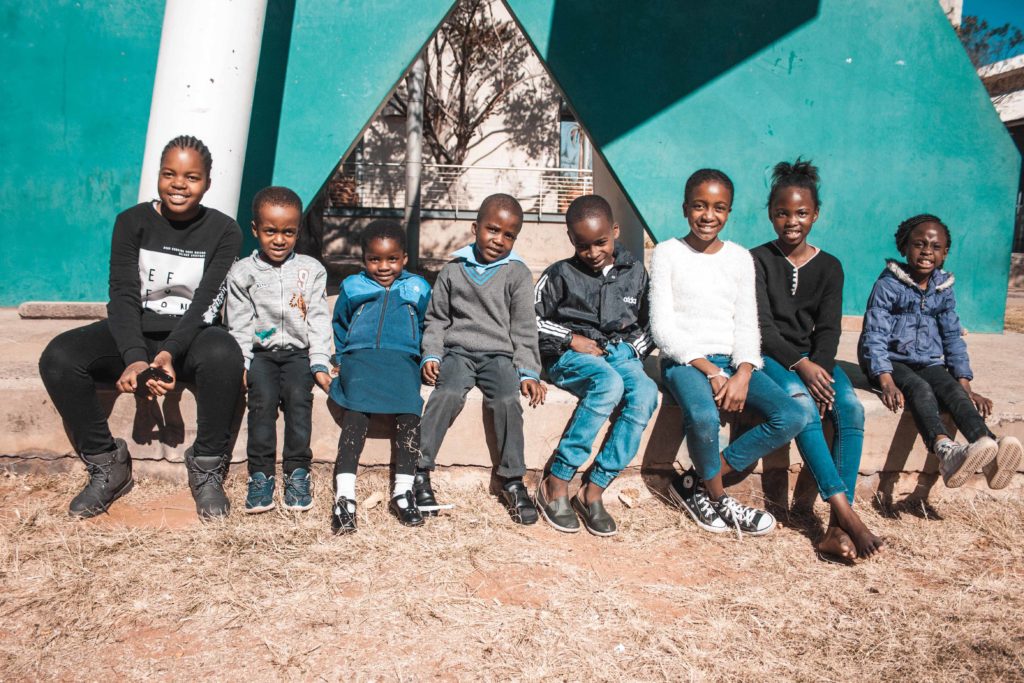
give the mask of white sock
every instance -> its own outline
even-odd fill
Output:
[[[343,497],[351,501],[355,501],[355,489],[356,473],[338,473],[335,478],[336,489],[335,498],[336,501]],[[346,507],[351,514],[355,511],[354,505],[350,504]]]
[[[393,497],[403,496],[397,500],[397,505],[404,510],[407,506],[404,494],[412,490],[414,479],[414,475],[404,474],[396,474],[395,479],[393,493]]]

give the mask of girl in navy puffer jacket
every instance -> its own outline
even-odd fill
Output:
[[[941,269],[952,241],[947,227],[935,216],[924,214],[909,219],[900,224],[895,236],[898,250],[906,259],[906,264],[890,260],[871,291],[858,346],[859,363],[873,385],[880,390],[884,405],[895,413],[907,405],[929,449],[937,455],[946,486],[959,487],[981,467],[992,489],[1007,487],[1024,457],[1020,442],[1010,435],[997,439],[985,424],[985,418],[992,413],[992,401],[974,392],[969,382],[973,378],[953,291],[954,277]],[[957,427],[971,443],[962,446],[951,439],[940,417],[940,407],[950,413]]]

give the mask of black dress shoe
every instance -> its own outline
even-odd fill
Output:
[[[522,480],[513,480],[505,484],[502,489],[502,496],[510,516],[515,523],[523,525],[532,525],[538,521],[538,514],[537,509]]]
[[[429,470],[417,471],[414,476],[413,491],[417,507],[423,517],[438,515],[438,502],[432,489]]]
[[[404,526],[416,527],[424,525],[424,520],[416,505],[415,498],[412,491],[408,491],[403,494],[393,497],[389,505],[389,510],[398,520]],[[403,508],[398,505],[399,500],[404,500],[407,505]]]
[[[342,497],[335,501],[332,511],[331,526],[334,533],[338,535],[353,533],[356,531],[355,501]],[[348,512],[350,504],[352,508],[352,512]]]

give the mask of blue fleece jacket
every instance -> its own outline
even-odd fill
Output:
[[[421,277],[404,271],[387,289],[363,272],[347,277],[341,284],[339,296],[335,304],[333,319],[336,359],[340,364],[343,353],[359,349],[380,348],[406,352],[415,357],[419,358],[424,317],[431,290],[430,285]]]
[[[892,362],[899,362],[917,368],[944,364],[955,378],[973,379],[953,290],[955,279],[952,274],[940,270],[934,271],[924,291],[916,285],[900,263],[890,260],[875,284],[868,301],[861,335],[858,344],[858,358],[864,373],[873,380],[883,373],[892,373]]]

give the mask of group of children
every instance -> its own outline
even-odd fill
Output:
[[[852,507],[864,432],[864,411],[836,357],[841,327],[843,272],[840,261],[807,242],[820,210],[817,169],[805,160],[776,166],[767,211],[777,238],[749,251],[720,237],[732,209],[733,184],[721,170],[701,169],[686,181],[682,209],[689,231],[654,248],[650,278],[642,262],[618,243],[619,230],[607,201],[596,195],[578,197],[566,211],[567,236],[576,254],[549,266],[534,286],[530,269],[512,249],[524,222],[522,208],[513,197],[499,193],[483,200],[472,228],[473,241],[453,255],[432,287],[422,277],[407,272],[405,233],[397,223],[373,222],[360,235],[363,270],[343,281],[331,316],[324,267],[315,259],[294,253],[304,208],[297,194],[283,187],[267,187],[254,197],[252,229],[259,249],[231,265],[240,245],[240,229],[230,218],[200,203],[210,184],[211,156],[202,141],[184,135],[169,142],[161,159],[157,199],[119,214],[112,241],[109,318],[55,337],[40,359],[41,376],[91,476],[69,510],[80,518],[99,514],[134,484],[126,442],[112,438],[94,391],[96,381],[113,381],[120,391],[164,395],[180,376],[196,383],[198,436],[185,454],[190,486],[201,517],[224,517],[231,507],[222,487],[239,385],[248,396],[248,484],[245,511],[260,512],[274,508],[277,408],[284,411],[283,507],[308,511],[313,501],[310,440],[313,386],[318,385],[344,411],[333,480],[332,529],[338,534],[356,531],[355,473],[373,414],[395,420],[394,483],[389,509],[402,525],[418,526],[441,509],[429,479],[446,432],[462,409],[468,390],[478,386],[493,419],[503,499],[514,522],[529,525],[541,518],[559,531],[614,535],[618,527],[601,500],[605,489],[637,453],[642,434],[658,403],[659,388],[644,370],[644,358],[659,348],[661,383],[680,405],[692,466],[670,482],[668,497],[706,531],[766,534],[776,526],[771,513],[739,502],[724,489],[723,475],[744,469],[793,438],[832,513],[819,552],[846,561],[879,553],[885,542],[869,530]],[[907,262],[889,261],[870,296],[858,353],[861,366],[889,409],[909,408],[949,487],[961,485],[980,468],[993,489],[1008,485],[1024,454],[1015,437],[996,438],[984,424],[993,404],[970,388],[972,376],[952,291],[953,277],[941,269],[951,242],[948,228],[936,217],[922,214],[900,224],[895,244]],[[546,400],[542,376],[580,399],[534,494],[526,488],[522,398],[533,408]],[[750,407],[765,418],[722,448],[719,441],[720,412],[740,412]],[[613,425],[574,495],[568,486],[590,457],[596,433],[615,414]],[[957,445],[939,417],[947,409],[969,443]],[[226,331],[214,322],[223,297]],[[420,383],[434,386],[424,407]],[[834,428],[830,443],[822,428],[826,416]]]

